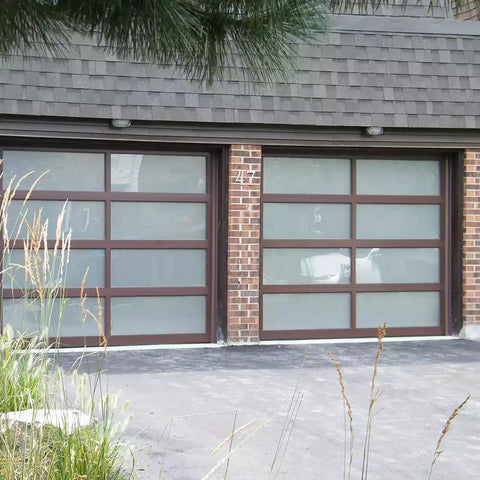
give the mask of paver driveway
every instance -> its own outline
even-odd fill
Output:
[[[210,452],[231,433],[234,421],[238,427],[252,420],[251,428],[262,427],[239,447],[240,437],[234,440],[232,448],[236,448],[228,467],[228,480],[267,479],[284,426],[288,430],[281,443],[274,468],[278,479],[329,480],[343,479],[344,433],[343,405],[335,370],[327,355],[332,352],[342,366],[347,392],[353,406],[356,441],[352,479],[360,479],[363,442],[376,343],[344,343],[303,345],[267,345],[239,347],[109,351],[106,360],[107,370],[103,382],[111,392],[121,390],[123,399],[130,401],[129,411],[134,415],[127,431],[134,445],[138,448],[136,469],[141,480],[156,480],[163,462],[162,480],[200,479],[221,460],[229,448],[228,444],[209,459]],[[480,343],[457,339],[386,342],[377,380],[382,392],[373,426],[368,479],[426,479],[437,440],[448,417],[468,394],[472,394],[471,400],[454,422],[443,444],[444,452],[436,464],[432,479],[464,480],[480,478]],[[294,423],[285,422],[293,398],[302,400]],[[208,478],[225,479],[225,463]],[[75,353],[64,353],[62,358],[66,366],[77,357]],[[83,365],[84,369],[94,368],[95,360],[91,357]]]

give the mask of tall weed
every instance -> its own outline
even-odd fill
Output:
[[[12,320],[13,325],[6,325],[2,317],[3,330],[0,339],[0,413],[32,409],[34,418],[40,417],[40,409],[66,411],[75,407],[91,417],[90,424],[71,430],[66,428],[67,418],[62,429],[52,426],[11,425],[4,419],[0,419],[0,480],[127,480],[133,477],[132,462],[125,459],[129,452],[121,440],[125,425],[114,420],[115,398],[106,391],[102,381],[103,360],[97,366],[97,370],[90,375],[79,375],[75,369],[70,375],[76,380],[73,395],[66,381],[67,377],[60,365],[59,341],[66,302],[65,283],[70,256],[71,232],[66,232],[64,226],[66,203],[57,220],[54,239],[50,241],[48,220],[42,220],[42,212],[28,212],[28,200],[37,181],[27,195],[15,217],[10,217],[12,202],[25,177],[17,181],[14,177],[5,188],[0,207],[0,228],[3,234],[3,244],[1,270],[3,287],[22,291],[22,298],[14,301],[17,306],[21,304]],[[103,332],[102,308],[97,294],[98,312],[92,312],[86,308],[86,296],[84,290],[85,276],[82,284],[80,301],[82,322],[88,320],[96,322],[105,359],[107,342]]]

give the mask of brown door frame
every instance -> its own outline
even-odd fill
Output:
[[[105,250],[105,287],[99,288],[100,296],[105,298],[104,308],[105,330],[109,345],[123,345],[169,343],[215,342],[223,321],[222,308],[225,308],[226,301],[221,304],[218,300],[226,296],[226,289],[221,279],[226,273],[226,249],[221,240],[227,236],[223,234],[223,217],[227,202],[221,203],[223,196],[224,150],[218,147],[201,145],[154,144],[94,142],[87,149],[77,142],[71,141],[64,141],[17,139],[3,139],[0,149],[3,158],[3,150],[56,151],[68,152],[99,153],[104,154],[105,178],[105,192],[33,191],[30,200],[68,200],[99,201],[105,203],[105,240],[72,240],[72,248],[99,248]],[[110,157],[112,153],[161,154],[181,155],[186,153],[190,154],[205,155],[207,159],[207,194],[166,194],[127,192],[110,192]],[[110,253],[112,248],[198,248],[207,250],[207,275],[205,287],[126,287],[110,287]],[[115,296],[162,296],[164,295],[203,295],[207,296],[206,332],[197,334],[121,335],[111,336],[110,327],[111,315],[109,299]],[[111,201],[199,202],[207,204],[207,240],[178,241],[160,240],[110,240]],[[99,346],[99,337],[93,337],[62,337],[61,346]],[[2,298],[17,298],[22,295],[21,290],[5,290]],[[65,297],[79,298],[80,288],[66,288]],[[96,289],[86,287],[85,292],[90,299],[96,296]],[[27,191],[19,191],[15,199],[24,199]],[[10,245],[18,248],[24,245],[20,242]],[[48,241],[48,247],[53,246],[55,241]]]
[[[390,336],[442,335],[450,333],[452,288],[450,280],[451,256],[451,213],[452,155],[447,152],[431,151],[417,151],[413,152],[384,149],[380,152],[372,149],[356,150],[341,149],[335,150],[282,148],[264,148],[263,155],[327,158],[351,158],[351,195],[321,195],[267,194],[263,192],[263,179],[264,171],[262,167],[262,181],[261,204],[263,219],[263,205],[270,202],[281,203],[347,203],[351,205],[351,240],[267,240],[263,238],[263,220],[261,226],[260,267],[260,340],[332,338],[372,337],[376,335],[376,328],[356,328],[356,292],[377,291],[440,291],[440,327],[394,327],[387,329]],[[338,247],[351,248],[351,284],[333,285],[320,284],[310,285],[263,285],[263,248],[316,247]],[[301,330],[263,330],[263,293],[301,293],[328,292],[348,292],[351,296],[351,327],[347,329]],[[424,246],[440,248],[440,282],[436,284],[372,284],[355,284],[355,248],[372,246],[373,242],[378,247],[414,247]],[[426,159],[439,160],[441,167],[441,188],[439,196],[356,195],[356,158],[403,159]],[[441,240],[356,240],[356,211],[355,206],[360,203],[389,204],[393,203],[410,204],[440,204],[441,226]]]

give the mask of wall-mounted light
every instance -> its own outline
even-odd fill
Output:
[[[375,136],[382,135],[383,133],[383,127],[370,126],[365,128],[365,134],[369,136]]]
[[[131,120],[125,119],[112,119],[111,122],[112,127],[117,128],[128,128],[131,124]]]

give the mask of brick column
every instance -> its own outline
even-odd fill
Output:
[[[467,151],[465,154],[464,201],[463,224],[463,302],[464,324],[462,335],[468,338],[480,338],[480,151]]]
[[[259,293],[260,215],[261,163],[261,147],[249,145],[232,145],[230,150],[229,163],[228,224],[228,285],[227,320],[228,340],[234,343],[259,341]]]

